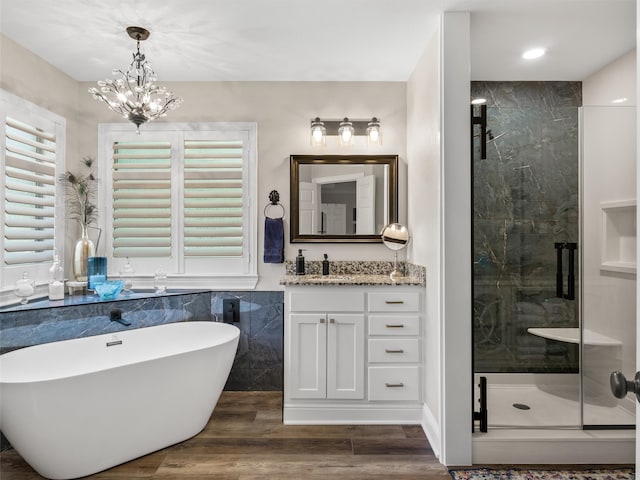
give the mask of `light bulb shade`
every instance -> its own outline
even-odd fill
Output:
[[[341,146],[350,146],[353,144],[353,140],[355,132],[352,122],[349,121],[346,116],[340,124],[338,130],[338,134]]]
[[[311,123],[311,146],[324,146],[326,143],[326,129],[323,122],[317,116]]]
[[[368,142],[369,145],[373,145],[378,146],[382,145],[382,134],[379,120],[374,116],[371,121],[368,123],[366,131]]]

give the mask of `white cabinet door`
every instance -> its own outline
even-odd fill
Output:
[[[290,363],[291,398],[326,398],[326,379],[327,339],[326,314],[290,314],[291,337],[289,345],[291,353]]]
[[[327,398],[334,399],[363,399],[365,394],[364,387],[365,367],[364,363],[365,355],[364,349],[365,345],[365,320],[364,315],[348,314],[329,314],[327,316],[328,321],[327,326]]]

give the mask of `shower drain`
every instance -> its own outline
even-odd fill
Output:
[[[514,408],[522,410],[530,410],[531,408],[531,407],[525,404],[521,403],[514,403],[513,406]]]

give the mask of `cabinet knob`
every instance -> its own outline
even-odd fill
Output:
[[[404,353],[404,350],[402,349],[385,349],[386,353],[391,353],[389,354],[396,353]]]
[[[395,300],[397,301],[392,300],[388,300],[384,302],[387,304],[391,304],[389,305],[396,304],[404,304],[404,301],[400,300]]]
[[[322,325],[323,324],[325,323],[325,319],[324,318],[320,318],[319,321]]]
[[[386,328],[404,328],[404,325],[402,324],[386,324]]]
[[[335,319],[331,318],[329,320],[330,325],[331,324],[335,324]]]
[[[404,385],[401,381],[400,383],[385,383],[385,386],[388,388],[399,388],[404,387]]]

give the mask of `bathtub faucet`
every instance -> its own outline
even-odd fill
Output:
[[[115,321],[125,326],[129,326],[132,324],[122,318],[122,310],[120,309],[112,309],[110,313],[110,319],[111,321]]]

